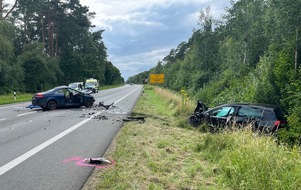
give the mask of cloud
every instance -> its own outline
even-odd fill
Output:
[[[127,76],[132,76],[136,74],[150,69],[154,67],[159,61],[169,53],[172,47],[166,47],[168,48],[158,49],[152,51],[140,53],[121,56],[109,55],[109,60],[116,64],[113,64],[122,71],[126,71]]]
[[[109,59],[121,71],[122,75],[125,79],[141,72],[148,70],[153,67],[169,53],[172,48],[176,48],[179,43],[186,41],[191,37],[193,29],[197,27],[199,12],[210,5],[212,12],[214,18],[219,18],[224,11],[225,6],[228,4],[223,1],[215,0],[160,0],[120,1],[116,0],[111,4],[106,1],[97,0],[98,5],[105,4],[106,9],[97,9],[95,7],[89,10],[96,12],[96,16],[94,22],[98,29],[105,29],[103,36],[104,41],[108,49]],[[151,54],[153,56],[147,56]],[[99,10],[99,15],[97,11]]]

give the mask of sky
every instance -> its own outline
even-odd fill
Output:
[[[183,41],[187,42],[192,35],[193,29],[198,29],[198,19],[200,11],[210,6],[214,18],[220,18],[225,12],[226,6],[230,6],[229,0],[80,0],[81,4],[89,7],[90,12],[95,12],[96,14],[92,22],[96,26],[94,30],[104,29],[103,38],[104,43],[107,48],[108,56],[108,60],[121,71],[122,77],[126,80],[130,77],[154,67],[168,54],[172,48],[176,48]]]
[[[198,29],[198,19],[200,11],[210,6],[214,18],[220,18],[225,12],[225,7],[230,5],[229,0],[79,0],[83,6],[88,6],[90,11],[96,13],[95,18],[91,20],[93,25],[95,25],[94,31],[101,30],[105,30],[102,36],[105,45],[107,49],[108,59],[112,64],[120,70],[122,77],[126,80],[130,77],[154,67],[166,56],[167,56],[172,48],[176,48],[183,41],[187,42],[192,35],[193,29]],[[7,3],[14,1],[12,0],[6,0]]]

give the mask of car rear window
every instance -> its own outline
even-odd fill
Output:
[[[263,118],[261,119],[268,121],[273,121],[277,120],[276,116],[273,111],[269,110],[264,110]]]

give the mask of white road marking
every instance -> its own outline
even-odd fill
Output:
[[[16,108],[24,108],[27,107],[23,104],[14,104],[16,105],[4,106],[0,106],[0,109],[4,109],[13,107]],[[23,106],[24,106],[25,107],[23,107]]]
[[[31,114],[35,113],[37,112],[28,112],[26,113],[17,115],[18,117]]]
[[[0,176],[4,174],[13,168],[20,164],[24,161],[31,157],[37,153],[55,142],[73,131],[78,128],[92,119],[92,117],[90,117],[80,122],[64,131],[59,134],[48,140],[36,147],[32,149],[20,156],[16,158],[8,163],[4,165],[0,168]],[[138,88],[121,98],[114,103],[116,103],[120,101],[136,91]],[[100,115],[103,111],[100,111],[94,114],[96,116]]]
[[[0,119],[0,121],[3,121],[7,119],[8,118],[2,118],[4,119]]]

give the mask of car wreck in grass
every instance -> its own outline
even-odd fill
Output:
[[[203,123],[208,125],[214,129],[222,129],[226,127],[236,126],[243,127],[249,124],[251,124],[254,131],[258,130],[267,133],[272,133],[285,126],[286,120],[280,108],[275,106],[263,104],[239,103],[224,104],[208,109],[201,101],[197,101],[197,105],[194,112],[188,119],[189,124],[194,127],[198,127]]]

